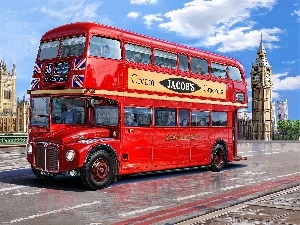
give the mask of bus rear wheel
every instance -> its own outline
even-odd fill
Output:
[[[82,169],[80,174],[81,178],[82,181],[85,187],[89,189],[96,190],[105,188],[111,181],[114,173],[114,169],[113,162],[111,157],[107,152],[103,151],[98,151],[93,154],[90,157],[88,161],[84,167]]]
[[[227,160],[226,153],[226,152],[223,145],[219,144],[218,144],[214,146],[212,153],[212,161],[210,167],[210,169],[214,172],[220,172],[226,164],[226,158]]]

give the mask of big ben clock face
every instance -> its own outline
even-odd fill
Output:
[[[271,80],[271,78],[269,74],[266,74],[265,78],[266,80],[266,82],[270,82]]]
[[[258,83],[260,80],[260,76],[258,75],[254,75],[253,78],[253,83]]]

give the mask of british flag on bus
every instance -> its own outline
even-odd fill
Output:
[[[86,62],[86,58],[76,58],[74,62],[74,70],[81,70],[85,69]]]
[[[78,88],[79,87],[83,87],[84,81],[84,75],[73,75],[72,82],[72,87]]]
[[[31,81],[31,89],[39,89],[40,78],[32,78]]]
[[[38,62],[39,63],[36,62],[34,66],[34,73],[36,74],[41,73],[42,67],[42,63]]]

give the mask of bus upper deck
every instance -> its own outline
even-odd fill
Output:
[[[143,94],[173,96],[212,100],[218,100],[222,102],[235,102],[238,107],[246,106],[247,99],[246,84],[246,77],[242,66],[237,60],[227,57],[168,42],[140,35],[115,28],[93,23],[75,23],[56,28],[46,33],[42,38],[34,68],[34,72],[29,93],[42,93],[38,90],[59,90],[66,89],[70,93],[98,92],[100,94],[117,91],[119,95],[134,93]]]

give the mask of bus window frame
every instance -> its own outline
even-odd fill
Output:
[[[228,79],[227,65],[225,63],[221,63],[216,61],[211,61],[210,66],[211,77],[215,77],[214,78],[226,80],[227,79],[228,81],[229,77]],[[225,72],[225,77],[219,76],[214,75],[214,69],[213,64],[221,66],[224,66],[225,67],[224,74]]]
[[[152,59],[153,51],[151,47],[149,46],[138,44],[137,44],[130,42],[125,42],[122,44],[122,48],[124,55],[123,53],[123,57],[126,62],[133,63],[137,63],[145,65],[153,65],[152,63]],[[128,60],[127,55],[127,51],[130,51],[129,48],[125,48],[128,46],[125,45],[130,45],[128,47],[132,47],[133,50],[140,48],[149,50],[149,60],[147,63],[144,59],[143,61],[143,55],[148,55],[147,52],[145,54],[144,51],[134,51],[132,58],[132,60]],[[141,57],[141,62],[136,61],[138,60],[133,60],[138,53]]]
[[[228,113],[230,112],[226,111],[211,111],[211,127],[229,127],[228,124]],[[214,124],[213,117],[214,113],[226,113],[226,125],[214,125],[213,122]],[[221,123],[220,120],[217,122]],[[219,118],[219,115],[218,116]]]
[[[108,37],[107,36],[95,33],[91,35],[90,36],[88,42],[87,55],[90,57],[101,58],[105,59],[118,60],[122,60],[124,57],[122,53],[123,45],[122,41],[120,39]],[[103,54],[103,50],[105,46],[108,46],[109,48],[109,52],[110,56],[104,56]],[[105,42],[99,42],[99,44],[95,41],[95,43],[92,43],[92,38],[106,39],[105,40]],[[119,46],[119,50],[120,51],[111,51],[112,47],[115,50],[117,50],[118,48],[116,46],[118,45],[111,45],[110,43],[114,42],[112,41],[118,42]],[[97,55],[92,54],[91,52],[93,51],[97,48],[100,48],[99,54]],[[92,49],[92,44],[96,45],[97,44],[100,46],[95,47],[95,49]],[[117,55],[119,56],[119,58],[115,57],[113,57]]]
[[[123,111],[123,115],[122,113],[123,119],[122,126],[128,127],[129,126],[125,124],[126,117],[125,119],[125,114],[133,114],[134,116],[135,121],[133,120],[137,125],[134,127],[144,127],[148,128],[151,127],[152,123],[152,107],[148,106],[124,106]],[[138,114],[135,110],[139,111],[138,110],[140,109],[148,109],[150,113],[150,118],[149,116],[150,121],[148,125],[140,125],[140,123],[138,121]]]

